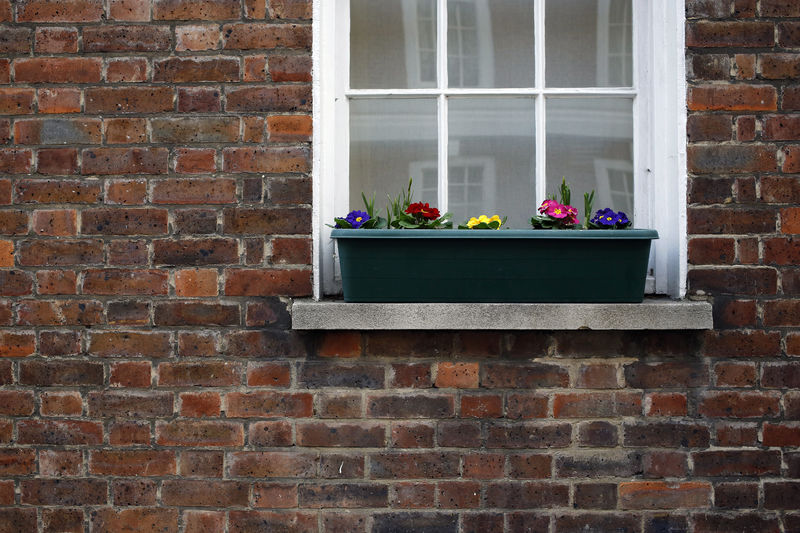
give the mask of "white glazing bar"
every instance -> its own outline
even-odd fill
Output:
[[[438,15],[437,20],[437,60],[438,100],[438,207],[442,213],[447,212],[448,205],[448,101],[445,92],[448,86],[447,33],[447,0],[437,0]]]
[[[545,0],[534,0],[534,29],[535,80],[536,85],[535,128],[535,203],[534,210],[544,200],[546,193],[546,133],[545,129],[546,123],[544,90],[545,84],[545,22],[544,18],[545,8]]]
[[[633,88],[446,88],[441,90],[437,89],[350,89],[345,94],[350,97],[385,97],[389,96],[408,97],[427,97],[443,94],[449,96],[529,96],[543,94],[550,96],[584,96],[605,97],[632,96],[637,94],[637,90]]]

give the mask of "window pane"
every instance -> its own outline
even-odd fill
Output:
[[[455,225],[480,214],[508,216],[508,227],[526,228],[535,209],[534,100],[530,98],[498,97],[481,98],[450,98],[449,103],[449,125],[448,210],[453,213]]]
[[[436,36],[437,20],[435,0],[350,0],[351,23],[350,82],[352,88],[415,88],[436,86]]]
[[[625,212],[633,220],[633,135],[632,100],[625,98],[551,98],[546,101],[547,133],[546,141],[547,195],[556,194],[563,176],[572,189],[572,205],[579,209],[581,221],[583,220],[583,193],[595,190],[595,210],[607,207]]]
[[[350,102],[350,187],[349,197],[351,209],[362,208],[361,191],[369,197],[374,193],[377,207],[382,208],[386,203],[387,194],[394,197],[408,185],[409,176],[414,178],[415,199],[435,204],[437,200],[437,104],[435,98],[403,99],[355,99]]]
[[[546,87],[632,87],[632,0],[546,0],[545,24],[546,28]]]
[[[448,75],[450,87],[516,88],[517,87],[534,87],[534,9],[532,0],[448,0]]]

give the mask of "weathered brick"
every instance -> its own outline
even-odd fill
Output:
[[[223,211],[223,223],[224,233],[240,235],[245,234],[309,234],[311,230],[308,209],[302,208],[295,209],[289,208],[228,208]]]
[[[164,51],[169,49],[171,42],[171,33],[168,27],[151,25],[127,25],[123,26],[90,26],[83,29],[83,42],[84,50],[88,52],[129,52],[136,51],[143,52]]]
[[[18,444],[58,445],[97,445],[103,442],[103,426],[97,422],[65,420],[19,420],[18,425]]]
[[[48,386],[62,385],[71,386],[98,386],[103,384],[103,368],[101,363],[77,360],[32,360],[20,362],[19,383],[25,385]]]
[[[258,112],[262,113],[287,112],[307,112],[311,110],[311,92],[310,87],[301,85],[283,85],[275,87],[237,87],[226,90],[226,111],[233,112]]]
[[[720,22],[702,21],[688,24],[686,40],[687,47],[765,47],[774,45],[773,24],[766,22]]]
[[[218,421],[177,420],[173,421],[159,421],[156,425],[156,443],[165,446],[182,446],[197,447],[210,446],[214,447],[221,446],[241,446],[244,442],[244,433],[242,425],[236,422]]]
[[[176,474],[176,463],[175,452],[166,450],[94,450],[89,453],[89,473],[97,475],[126,476],[167,476]]]
[[[262,529],[278,531],[313,531],[317,529],[318,519],[317,513],[259,511],[230,511],[228,520],[230,533],[248,533]]]
[[[232,57],[211,57],[199,56],[197,57],[177,57],[165,59],[155,60],[153,67],[153,81],[160,82],[186,83],[203,82],[230,82],[239,80],[239,63],[237,59]]]
[[[183,387],[215,387],[236,385],[241,382],[241,367],[236,363],[218,362],[182,363],[161,363],[158,368],[158,385],[166,387],[174,386]]]
[[[99,87],[85,89],[85,100],[86,112],[94,114],[111,113],[115,114],[138,113],[159,113],[173,110],[173,91],[170,87],[158,86],[134,86],[130,87]]]
[[[311,43],[311,28],[307,26],[300,26],[281,24],[247,23],[237,23],[223,26],[222,30],[224,37],[223,49],[243,50],[285,48],[294,49],[310,49]],[[281,80],[273,78],[273,81],[311,81],[309,80]]]
[[[122,531],[126,530],[159,531],[166,533],[176,533],[178,529],[178,513],[177,509],[155,508],[117,509],[105,507],[92,512],[91,517],[92,529],[99,531]]]
[[[14,64],[16,81],[28,83],[96,83],[102,80],[102,62],[99,58],[77,57],[40,57],[34,58],[15,59]]]
[[[76,88],[43,88],[37,90],[38,96],[38,112],[43,113],[53,114],[76,113],[81,112],[81,90]],[[0,90],[0,102],[3,102],[3,94]],[[77,45],[77,31],[76,33],[76,47]]]
[[[377,418],[448,418],[454,416],[454,398],[449,395],[426,395],[415,393],[400,395],[376,395],[367,397],[367,415]]]
[[[130,174],[167,174],[169,153],[166,148],[94,148],[82,150],[82,173],[86,175],[96,174],[101,175]]]
[[[693,482],[671,483],[646,481],[648,482],[628,482],[620,484],[619,490],[621,507],[625,509],[662,509],[685,508],[698,508],[711,507],[711,484],[706,482]]]
[[[153,4],[153,16],[155,20],[219,20],[240,18],[240,3],[235,0],[155,0]]]
[[[727,417],[746,418],[770,416],[777,416],[780,411],[780,395],[776,393],[742,392],[706,392],[701,395],[697,412],[703,416],[712,417]]]
[[[88,397],[89,415],[93,417],[124,417],[128,418],[159,417],[170,416],[173,412],[173,399],[172,394],[167,392],[145,391],[106,390],[102,391],[90,392]]]
[[[88,352],[93,355],[103,357],[137,357],[158,358],[167,357],[171,352],[170,333],[159,332],[110,331],[108,332],[95,332],[91,336],[88,348]]]
[[[313,410],[313,398],[311,394],[305,393],[293,393],[261,391],[257,392],[234,392],[226,395],[227,415],[233,417],[271,417],[282,416],[303,418],[312,416]]]

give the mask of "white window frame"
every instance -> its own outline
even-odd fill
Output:
[[[681,298],[685,296],[687,265],[686,204],[686,103],[684,9],[683,2],[652,2],[648,0],[633,0],[634,32],[634,81],[634,124],[635,153],[634,157],[636,205],[634,214],[637,226],[658,229],[660,239],[654,242],[651,260],[653,279],[649,284],[650,292]],[[334,247],[327,224],[348,209],[349,120],[347,98],[360,92],[347,89],[349,70],[349,0],[313,0],[313,180],[313,253],[314,299],[337,292]],[[445,175],[440,181],[440,208],[446,204],[447,118],[440,104],[439,129],[439,168]],[[536,176],[545,177],[544,98],[536,97],[537,153],[543,154],[537,161]],[[554,89],[538,87],[528,90],[537,95],[577,94],[591,96],[619,96],[626,89]],[[456,94],[522,94],[524,89],[429,89],[440,98]],[[439,78],[447,69],[443,42],[447,35],[445,17],[439,16]],[[545,0],[534,0],[537,41],[543,42]],[[542,84],[545,63],[539,53],[536,62],[536,84]],[[544,198],[545,179],[537,179],[536,199]],[[369,94],[402,95],[402,90],[370,90]],[[437,0],[440,13],[447,0]]]

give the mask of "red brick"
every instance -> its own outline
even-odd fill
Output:
[[[91,517],[92,530],[101,531],[157,531],[167,533],[178,533],[178,509],[152,508],[117,509],[105,507],[92,512]]]
[[[63,332],[53,331],[43,331],[40,333],[39,346],[39,351],[41,355],[50,356],[74,355],[80,352],[82,335],[78,332],[74,331]]]
[[[35,352],[35,335],[31,332],[0,332],[0,357],[23,357],[31,355]]]
[[[109,265],[145,265],[148,261],[148,252],[147,243],[142,240],[114,240],[109,243],[108,248],[109,255],[108,260]]]
[[[162,387],[212,387],[233,386],[241,383],[241,369],[238,363],[218,362],[205,362],[199,363],[161,363],[158,368],[158,384]]]
[[[80,416],[82,412],[82,399],[80,393],[75,390],[70,392],[42,392],[40,400],[40,413],[45,416]]]
[[[92,333],[88,348],[88,353],[101,357],[136,357],[159,358],[170,356],[171,351],[170,333],[165,332],[134,332],[108,331],[106,332],[96,332]]]
[[[199,56],[197,57],[177,57],[165,59],[155,60],[153,67],[153,80],[157,82],[171,82],[175,83],[196,82],[208,82],[212,81],[223,82],[239,81],[239,63],[236,58],[228,57],[211,57]]]
[[[686,395],[678,393],[652,393],[645,396],[645,414],[648,416],[686,416],[688,412],[687,408],[688,404]]]
[[[213,50],[219,48],[220,34],[220,30],[218,26],[214,25],[186,25],[186,26],[176,26],[176,51],[192,51]]]
[[[307,453],[267,452],[234,452],[229,455],[229,465],[230,475],[237,477],[311,477],[316,473],[319,459],[316,454]]]
[[[236,184],[235,180],[222,178],[204,179],[173,179],[154,182],[152,192],[152,203],[157,204],[217,204],[236,203]]]
[[[92,174],[109,175],[120,174],[164,174],[168,172],[168,160],[169,154],[167,148],[96,148],[82,150],[82,174]]]
[[[693,264],[733,264],[735,257],[735,241],[731,238],[694,238],[689,241],[689,261]]]
[[[717,386],[740,387],[747,387],[756,385],[757,373],[757,369],[755,364],[751,363],[718,363],[714,368]]]
[[[198,418],[203,417],[219,417],[221,410],[221,399],[219,393],[209,392],[202,393],[180,393],[181,411],[181,416]]]
[[[47,88],[45,89],[38,89],[38,109],[40,113],[56,114],[71,113],[79,113],[81,110],[81,93],[80,89],[72,88]],[[3,100],[1,91],[0,93],[0,103]]]
[[[762,17],[800,17],[800,7],[790,0],[762,0],[760,6],[759,12]]]
[[[131,118],[113,118],[104,120],[104,127],[106,138],[106,143],[111,144],[123,144],[142,143],[147,141],[147,127],[145,119]]]
[[[227,394],[226,401],[227,408],[226,412],[228,416],[237,418],[258,417],[296,417],[301,418],[310,417],[313,413],[313,398],[311,394],[305,393],[292,393],[259,391],[246,393],[234,392]]]
[[[312,121],[310,116],[306,115],[278,115],[267,117],[267,123],[270,141],[278,143],[285,142],[306,142],[311,140],[312,130]]]
[[[226,91],[226,110],[230,112],[256,112],[263,113],[286,112],[307,112],[311,110],[311,91],[307,85],[282,85],[274,87],[265,87],[261,86],[251,87],[232,88]]]
[[[74,148],[44,148],[38,150],[38,165],[37,170],[40,174],[57,175],[69,175],[78,174],[78,150]],[[88,189],[93,184],[86,184]],[[79,190],[73,190],[73,192],[79,192]]]
[[[157,421],[156,426],[156,440],[159,445],[166,446],[214,447],[223,446],[242,446],[244,442],[244,433],[242,425],[236,422],[218,421],[178,420],[174,421]]]
[[[311,242],[307,239],[297,239],[277,238],[272,240],[272,252],[271,261],[275,264],[292,264],[305,265],[311,263]]]
[[[138,270],[104,269],[102,270],[89,270],[85,272],[82,286],[83,294],[118,295],[165,295],[168,291],[168,272],[153,270]]]
[[[262,447],[269,447],[290,446],[294,443],[292,426],[289,422],[283,421],[272,421],[270,422],[256,422],[251,424],[249,430],[248,440],[253,446]]]
[[[763,427],[763,442],[764,446],[786,447],[795,447],[800,446],[800,426],[795,425],[775,424],[765,423]]]
[[[175,452],[166,450],[94,450],[89,453],[89,473],[97,475],[126,476],[167,476],[176,474],[176,463]]]
[[[795,265],[800,264],[800,238],[791,237],[787,238],[776,238],[766,239],[764,243],[764,261],[769,264],[788,265]]]
[[[269,61],[269,72],[271,79],[275,82],[311,82],[311,68],[312,64],[310,56],[294,56],[270,56]]]
[[[154,0],[153,15],[155,20],[213,20],[236,19],[240,17],[240,2],[233,0]]]
[[[133,180],[110,180],[106,182],[106,203],[111,204],[131,205],[142,204],[147,200],[147,182],[142,179],[135,179]]]
[[[47,180],[18,180],[16,186],[17,201],[21,203],[58,204],[73,204],[96,203],[102,193],[101,182],[94,180],[73,180],[49,179]]]
[[[59,236],[71,236],[76,234],[77,230],[77,211],[73,210],[36,210],[33,214],[33,227],[36,235]]]
[[[687,28],[686,45],[692,47],[767,47],[774,45],[774,28],[772,23],[764,22],[716,22],[703,21],[689,24]]]
[[[7,296],[20,296],[32,293],[33,282],[33,278],[30,273],[19,270],[2,270],[0,273],[0,295]]]
[[[737,71],[736,75],[738,79],[753,79],[755,76],[756,58],[755,54],[735,54],[735,62]]]
[[[218,511],[184,511],[183,518],[185,526],[184,533],[204,533],[212,531],[223,531],[225,526],[225,513]]]
[[[226,277],[225,294],[229,296],[271,296],[275,295],[292,296],[305,296],[311,294],[311,272],[303,270],[237,270],[228,270]]]
[[[47,0],[26,0],[18,3],[17,12],[17,21],[22,22],[95,22],[101,20],[103,12],[103,3],[99,0],[66,0],[55,5]]]
[[[35,35],[35,49],[37,53],[43,54],[76,53],[78,50],[78,32],[76,28],[72,27],[42,27],[36,28]]]
[[[177,296],[188,297],[199,297],[216,296],[218,292],[217,271],[210,269],[187,269],[175,272],[175,290]]]
[[[221,92],[219,88],[199,87],[182,87],[178,89],[178,98],[177,108],[179,112],[215,112],[221,110]]]
[[[106,81],[113,83],[124,82],[140,82],[147,81],[147,61],[143,58],[123,58],[121,59],[112,59],[108,60],[106,70]]]
[[[479,367],[478,363],[456,363],[440,362],[437,366],[436,388],[477,388],[479,381]]]
[[[776,393],[736,392],[706,392],[701,396],[698,411],[701,415],[709,417],[726,417],[747,418],[769,416],[777,416],[780,411],[780,395]]]
[[[212,149],[202,149],[180,148],[176,150],[175,163],[175,169],[176,173],[194,174],[211,173],[216,171],[216,150]],[[201,204],[207,202],[197,202]]]
[[[756,134],[756,124],[755,117],[746,116],[744,117],[738,117],[736,121],[736,139],[740,141],[754,141]]]
[[[156,325],[167,326],[195,325],[199,326],[224,325],[238,325],[240,318],[239,305],[193,302],[169,302],[157,304],[155,308],[154,321]]]
[[[66,57],[56,58],[22,58],[14,60],[15,78],[16,82],[39,83],[96,83],[102,80],[102,61],[98,58]]]
[[[688,117],[687,128],[687,137],[690,142],[705,141],[724,141],[731,140],[732,134],[732,119],[730,115],[703,115],[693,114]]]
[[[481,395],[469,396],[465,395],[461,397],[461,403],[460,407],[461,417],[466,418],[470,417],[479,418],[498,418],[502,416],[503,410],[502,396],[488,395]]]
[[[103,425],[97,422],[62,420],[19,420],[18,425],[18,444],[70,445],[97,445],[102,443],[103,437]]]
[[[296,49],[310,49],[311,43],[311,26],[304,26],[280,24],[248,23],[237,23],[223,26],[224,43],[223,49],[242,50],[285,48]],[[273,81],[311,81],[309,80],[280,80],[273,78]]]
[[[115,26],[106,25],[102,26],[88,26],[83,29],[83,47],[86,52],[143,52],[168,51],[171,44],[171,33],[169,27],[165,26],[143,25],[135,25]]]
[[[173,88],[161,86],[133,86],[131,87],[98,87],[86,89],[85,94],[85,104],[86,112],[94,114],[159,113],[173,110]]]
[[[667,483],[663,482],[628,482],[619,484],[620,505],[625,509],[662,509],[685,508],[696,508],[711,507],[711,484],[706,482]]]
[[[112,386],[116,386],[130,388],[148,388],[151,384],[151,362],[119,362],[110,364],[110,375],[109,382]]]
[[[263,117],[255,116],[242,118],[243,126],[243,142],[263,143],[265,139],[265,135],[264,134],[266,121]]]
[[[20,363],[19,383],[27,385],[50,386],[60,385],[71,386],[81,386],[100,385],[103,381],[103,369],[101,363],[70,359],[54,359],[50,360],[28,360]]]
[[[266,57],[262,55],[255,55],[253,56],[245,56],[244,60],[243,81],[247,82],[260,81],[266,81]]]
[[[770,268],[728,268],[724,269],[694,269],[689,272],[689,285],[692,292],[701,290],[711,294],[729,294],[733,293],[750,295],[773,294],[777,293],[777,274],[775,270]]]
[[[240,147],[238,148],[226,148],[223,152],[225,171],[230,172],[269,173],[277,173],[306,172],[310,170],[310,162],[308,150],[304,148],[290,147],[274,147],[258,148]]]
[[[357,357],[361,356],[362,350],[362,341],[360,332],[328,332],[322,336],[317,350],[317,354],[322,357]]]
[[[230,234],[309,234],[311,230],[309,215],[309,210],[304,208],[295,209],[287,208],[230,208],[223,211],[223,222],[224,232]]]
[[[311,2],[308,0],[269,0],[269,14],[271,18],[280,19],[301,19],[306,20],[311,18]]]
[[[28,233],[28,212],[21,210],[2,210],[0,213],[0,234],[7,235],[23,235]]]
[[[83,466],[83,462],[82,453],[77,450],[39,450],[39,475],[51,477],[72,476],[80,475]]]
[[[11,174],[27,174],[31,172],[32,166],[32,152],[27,149],[0,149],[0,172]]]
[[[0,113],[7,115],[31,114],[33,110],[34,90],[25,88],[0,88]]]
[[[150,3],[144,4],[136,0],[111,0],[109,6],[109,12],[111,20],[135,22],[142,22],[150,20]]]
[[[150,424],[147,422],[140,422],[129,421],[113,423],[109,426],[109,444],[116,446],[135,445],[146,445],[150,444]]]

